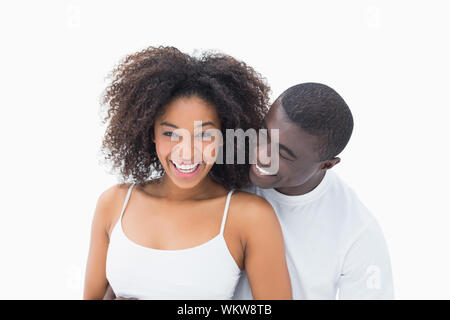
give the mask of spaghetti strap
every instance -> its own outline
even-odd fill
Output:
[[[226,221],[226,219],[228,211],[230,199],[232,194],[234,190],[233,188],[232,190],[230,190],[227,196],[226,203],[223,215],[223,217],[221,225],[220,234],[223,234],[224,229]]]
[[[128,203],[131,193],[132,190],[135,184],[136,183],[132,183],[129,188],[128,191],[127,195],[124,202],[122,210],[120,215],[119,222],[121,222],[123,214]]]

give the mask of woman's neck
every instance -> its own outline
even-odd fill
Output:
[[[210,175],[207,175],[199,184],[192,188],[187,189],[178,187],[168,176],[164,174],[161,178],[161,182],[159,186],[160,190],[162,196],[168,200],[173,201],[198,200],[204,199],[210,197],[217,192],[217,189],[224,188],[219,184],[212,179]]]

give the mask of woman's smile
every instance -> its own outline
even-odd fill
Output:
[[[189,178],[194,176],[204,167],[204,163],[202,162],[190,164],[184,164],[176,162],[169,160],[169,161],[171,165],[170,166],[173,170],[175,174],[180,177],[185,178]]]

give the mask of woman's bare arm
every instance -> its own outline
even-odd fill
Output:
[[[285,255],[285,250],[281,227],[277,217],[271,205],[264,199],[259,197],[255,198],[249,201],[247,207],[243,225],[244,227],[243,231],[245,248],[245,268],[254,299],[274,300],[279,299],[288,300],[292,299],[291,285]]]
[[[104,298],[108,283],[106,276],[106,258],[109,240],[107,229],[110,222],[110,218],[115,209],[115,201],[117,201],[117,186],[113,186],[102,193],[98,199],[91,227],[90,245],[86,269],[85,278],[83,299],[98,299],[100,300]]]

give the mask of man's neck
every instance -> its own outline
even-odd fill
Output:
[[[291,196],[302,195],[303,195],[310,192],[318,186],[323,179],[325,175],[326,171],[324,170],[325,171],[321,171],[308,180],[307,182],[301,185],[292,187],[281,187],[275,188],[275,190],[285,195]]]

